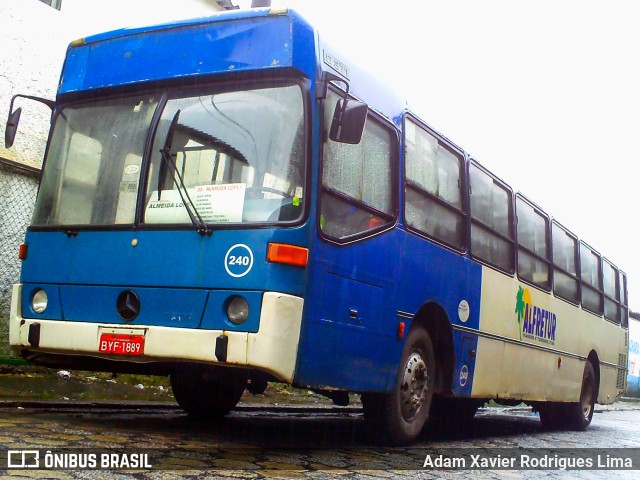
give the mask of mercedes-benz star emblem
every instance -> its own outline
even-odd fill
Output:
[[[126,290],[121,292],[117,299],[116,306],[118,314],[124,321],[129,322],[133,321],[138,315],[140,311],[140,301],[138,295],[134,292],[130,290]]]

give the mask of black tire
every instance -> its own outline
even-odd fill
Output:
[[[369,425],[373,427],[380,441],[387,444],[397,446],[406,445],[414,441],[421,433],[429,416],[429,412],[434,391],[435,369],[435,357],[431,340],[429,334],[421,328],[415,328],[410,331],[406,339],[398,371],[398,378],[393,392],[389,394],[363,394],[362,399],[365,419]]]
[[[594,411],[595,403],[597,399],[597,385],[595,371],[591,362],[587,361],[583,375],[582,385],[580,397],[580,401],[566,404],[564,417],[566,422],[566,428],[571,430],[582,431],[587,429],[591,423]]]
[[[174,369],[170,376],[174,397],[182,409],[190,415],[199,418],[221,418],[230,412],[237,404],[247,384],[247,377],[245,373],[239,370],[230,372],[205,365],[192,364],[194,365],[182,365]]]
[[[547,429],[566,429],[580,431],[586,430],[590,424],[593,416],[595,404],[597,397],[597,382],[594,368],[591,362],[587,361],[584,369],[581,392],[579,402],[560,403],[554,402],[546,402],[539,404],[537,408],[539,412],[542,425]]]

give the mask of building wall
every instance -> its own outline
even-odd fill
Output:
[[[0,124],[3,132],[11,97],[18,93],[33,95],[53,99],[56,89],[68,40],[68,35],[65,29],[60,27],[62,21],[60,12],[37,0],[0,0],[0,43],[3,47],[0,51]],[[5,149],[3,134],[0,143],[0,157],[38,168],[41,164],[48,132],[51,112],[46,106],[31,101],[17,100],[17,105],[24,106],[18,135],[14,148]]]

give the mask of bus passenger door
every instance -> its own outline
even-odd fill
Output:
[[[354,390],[380,390],[387,387],[390,367],[394,376],[397,365],[391,366],[393,355],[383,348],[382,336],[395,335],[395,313],[392,300],[398,262],[394,261],[393,253],[398,251],[396,224],[398,205],[397,193],[398,137],[396,127],[369,113],[361,140],[358,144],[337,143],[327,137],[323,146],[323,160],[319,190],[318,233],[313,250],[309,291],[307,297],[306,318],[298,369],[300,382],[307,385],[321,385]],[[330,91],[325,106],[325,133],[329,131],[338,95]]]

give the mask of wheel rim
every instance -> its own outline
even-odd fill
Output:
[[[593,385],[587,380],[583,386],[580,402],[582,412],[585,419],[590,418],[592,411],[594,402],[593,399],[593,394],[594,392]]]
[[[403,417],[407,420],[412,419],[424,404],[427,395],[428,387],[428,372],[426,364],[420,353],[414,352],[409,357],[404,367],[402,382],[400,386],[401,404],[401,410]]]

